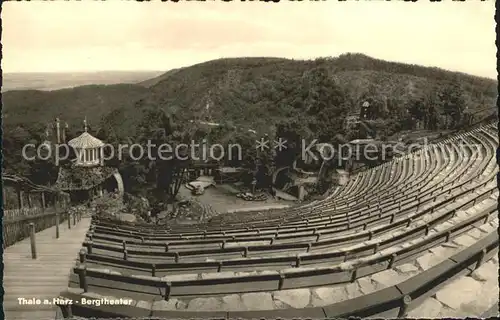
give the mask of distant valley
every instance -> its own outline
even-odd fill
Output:
[[[69,88],[86,85],[99,85],[122,84],[128,84],[141,82],[158,76],[164,73],[164,71],[103,71],[99,72],[82,72],[60,73],[4,73],[3,77],[2,92],[14,90],[39,90],[48,91]]]

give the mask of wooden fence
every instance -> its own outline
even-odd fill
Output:
[[[31,208],[27,209],[17,209],[4,211],[3,230],[3,248],[10,246],[30,236],[30,231],[29,227],[30,223],[33,223],[35,227],[35,232],[41,231],[56,225],[57,215],[59,215],[59,223],[65,222],[68,218],[66,211],[62,211],[62,207],[58,212],[53,208],[47,208],[43,210],[40,208]]]
[[[32,223],[36,232],[38,232],[56,225],[56,219],[61,223],[68,219],[67,208],[69,201],[69,195],[43,186],[38,186],[21,177],[2,175],[3,217],[3,249],[30,236],[30,224]]]

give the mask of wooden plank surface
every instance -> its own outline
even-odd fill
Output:
[[[90,218],[83,218],[76,225],[72,225],[69,231],[66,220],[60,224],[60,238],[56,240],[56,226],[36,233],[37,260],[32,260],[31,255],[30,238],[25,239],[5,249],[4,254],[4,313],[7,320],[35,320],[55,319],[57,307],[53,303],[53,298],[57,297],[59,293],[67,288],[69,274],[76,261],[84,239],[90,225]],[[20,304],[18,298],[32,299],[37,298],[41,300],[41,305],[32,305]]]

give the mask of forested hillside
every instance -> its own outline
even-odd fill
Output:
[[[49,92],[35,91],[13,91],[3,94],[4,150],[6,170],[30,175],[30,164],[18,159],[23,140],[41,141],[47,124],[57,117],[69,123],[69,136],[75,136],[82,128],[82,120],[86,115],[93,134],[109,142],[143,142],[160,128],[164,133],[159,142],[196,136],[209,136],[212,141],[250,142],[255,140],[246,129],[254,129],[260,134],[278,135],[293,140],[313,137],[329,143],[338,135],[354,137],[355,133],[345,132],[343,125],[346,114],[359,113],[361,104],[367,100],[370,104],[370,118],[377,128],[379,136],[383,138],[402,130],[414,129],[417,122],[425,129],[457,128],[465,124],[469,114],[482,109],[481,114],[475,114],[477,120],[494,112],[498,85],[494,80],[433,68],[382,61],[359,54],[348,54],[335,58],[324,58],[308,61],[273,58],[247,58],[221,59],[170,71],[156,78],[134,85],[87,86]],[[130,176],[146,184],[149,167],[147,163],[135,164],[116,164],[126,166]],[[192,120],[219,122],[221,127],[210,129],[193,124]]]
[[[377,118],[400,122],[407,120],[407,110],[410,118],[437,118],[432,121],[426,119],[431,127],[438,128],[443,125],[438,118],[445,113],[444,99],[441,95],[447,91],[456,91],[463,103],[458,107],[468,111],[478,110],[485,106],[494,106],[497,92],[496,81],[484,78],[432,68],[381,61],[359,54],[347,54],[337,58],[319,59],[312,61],[291,60],[271,58],[252,58],[220,59],[173,71],[147,82],[150,89],[149,95],[137,102],[133,108],[116,110],[106,118],[105,123],[110,124],[119,136],[132,134],[141,118],[141,110],[145,107],[157,107],[167,110],[178,110],[181,118],[205,117],[214,121],[267,129],[272,125],[285,121],[303,120],[313,114],[312,107],[322,111],[317,116],[323,117],[337,109],[342,105],[345,112],[357,112],[362,101],[369,100],[375,110]],[[337,101],[331,95],[335,95],[341,100]],[[327,116],[334,118],[335,112]]]
[[[107,114],[114,109],[119,108],[131,109],[135,102],[148,93],[148,89],[140,85],[128,84],[119,84],[117,85],[91,85],[53,91],[21,90],[10,91],[2,94],[3,106],[2,115],[4,119],[4,124],[11,126],[15,125],[30,126],[37,124],[44,124],[53,121],[55,117],[60,117],[72,125],[77,125],[81,126],[81,122],[84,116],[88,118],[90,123],[94,123],[98,122]]]

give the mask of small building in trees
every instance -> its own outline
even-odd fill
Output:
[[[363,121],[372,120],[375,116],[373,109],[368,101],[364,101],[357,112],[349,114],[346,118],[344,128],[347,131],[353,131],[359,134],[362,129]]]
[[[351,114],[347,116],[345,122],[345,129],[346,131],[353,130],[357,130],[359,125],[360,120],[360,116],[357,114]]]
[[[85,202],[103,194],[103,192],[116,192],[122,197],[124,190],[122,177],[116,168],[104,166],[104,158],[103,149],[105,145],[102,141],[92,136],[87,130],[87,124],[84,120],[85,127],[83,133],[77,137],[69,141],[68,145],[74,153],[74,157],[69,164],[59,167],[58,177],[55,186],[57,189],[68,192],[73,203],[80,203]]]
[[[363,120],[369,120],[373,118],[372,109],[371,107],[370,109],[370,104],[368,101],[364,101],[362,105],[361,104],[360,118]]]

